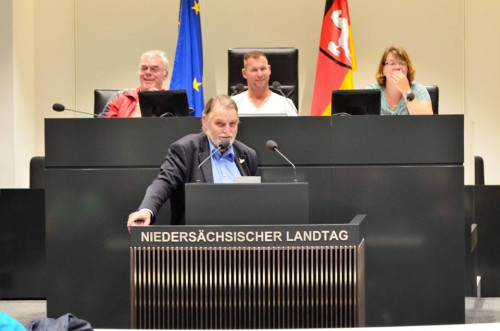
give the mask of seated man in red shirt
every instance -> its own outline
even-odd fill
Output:
[[[138,98],[139,91],[148,91],[163,90],[163,83],[168,79],[168,60],[166,55],[163,51],[157,50],[150,50],[141,55],[139,69],[140,86],[136,89],[119,91],[110,99],[99,116],[102,117],[141,117],[141,113]]]

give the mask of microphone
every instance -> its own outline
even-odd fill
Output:
[[[273,81],[272,86],[272,88],[276,90],[282,95],[292,108],[293,109],[298,113],[298,111],[295,107],[290,101],[288,97],[286,96],[282,90],[281,84],[277,81]]]
[[[52,107],[53,110],[59,112],[61,112],[67,110],[72,112],[84,114],[93,116],[94,117],[100,117],[96,114],[95,114],[84,112],[79,111],[66,108],[65,106],[59,103],[54,103]]]
[[[233,96],[240,93],[244,91],[244,85],[240,83],[238,84],[234,87],[231,89],[233,89],[233,93],[230,95]]]
[[[289,160],[278,150],[278,146],[276,142],[272,140],[268,140],[266,143],[266,148],[270,149],[269,150],[277,152],[280,156],[284,159],[293,167],[294,173],[294,178],[295,176],[294,182],[297,182],[296,168],[294,164]]]
[[[220,142],[217,149],[216,149],[205,159],[201,162],[197,168],[199,172],[202,165],[208,161],[217,151],[226,150],[230,146],[231,142],[227,139],[224,139],[220,141]],[[200,182],[200,180],[201,179],[197,178],[196,182]]]

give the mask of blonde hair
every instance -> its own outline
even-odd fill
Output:
[[[257,59],[260,57],[262,57],[266,59],[267,62],[267,56],[262,52],[257,50],[253,50],[244,54],[243,64],[243,68],[247,69],[246,68],[246,67],[248,59],[252,58]]]

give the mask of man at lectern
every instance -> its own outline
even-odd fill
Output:
[[[169,72],[168,69],[168,59],[164,51],[158,50],[151,50],[141,54],[138,72],[140,82],[140,86],[135,89],[119,91],[110,99],[99,116],[102,117],[141,117],[141,113],[139,105],[139,92],[144,91],[152,91],[163,90],[163,83],[167,80]]]
[[[185,136],[172,144],[157,176],[147,190],[144,198],[137,211],[130,214],[127,223],[129,231],[132,226],[152,224],[160,208],[167,199],[171,199],[171,216],[172,224],[183,224],[185,212],[184,183],[189,182],[228,183],[234,182],[234,178],[240,176],[255,176],[258,171],[258,160],[257,153],[249,147],[235,139],[237,134],[239,121],[237,104],[228,96],[224,95],[213,96],[207,103],[201,119],[203,132]]]

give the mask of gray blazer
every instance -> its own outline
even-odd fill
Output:
[[[210,161],[205,162],[199,170],[198,165],[210,155],[210,151],[208,139],[205,133],[199,133],[185,136],[172,144],[158,174],[146,191],[145,196],[138,209],[146,208],[152,210],[155,216],[158,214],[160,208],[167,199],[170,199],[171,207],[171,224],[184,224],[185,210],[185,201],[184,184],[187,182],[195,182],[199,179],[200,182],[205,182],[209,183],[213,182],[212,166]],[[244,176],[252,176],[258,174],[258,157],[255,151],[239,141],[235,140],[233,146],[235,157],[235,162],[240,172]]]

